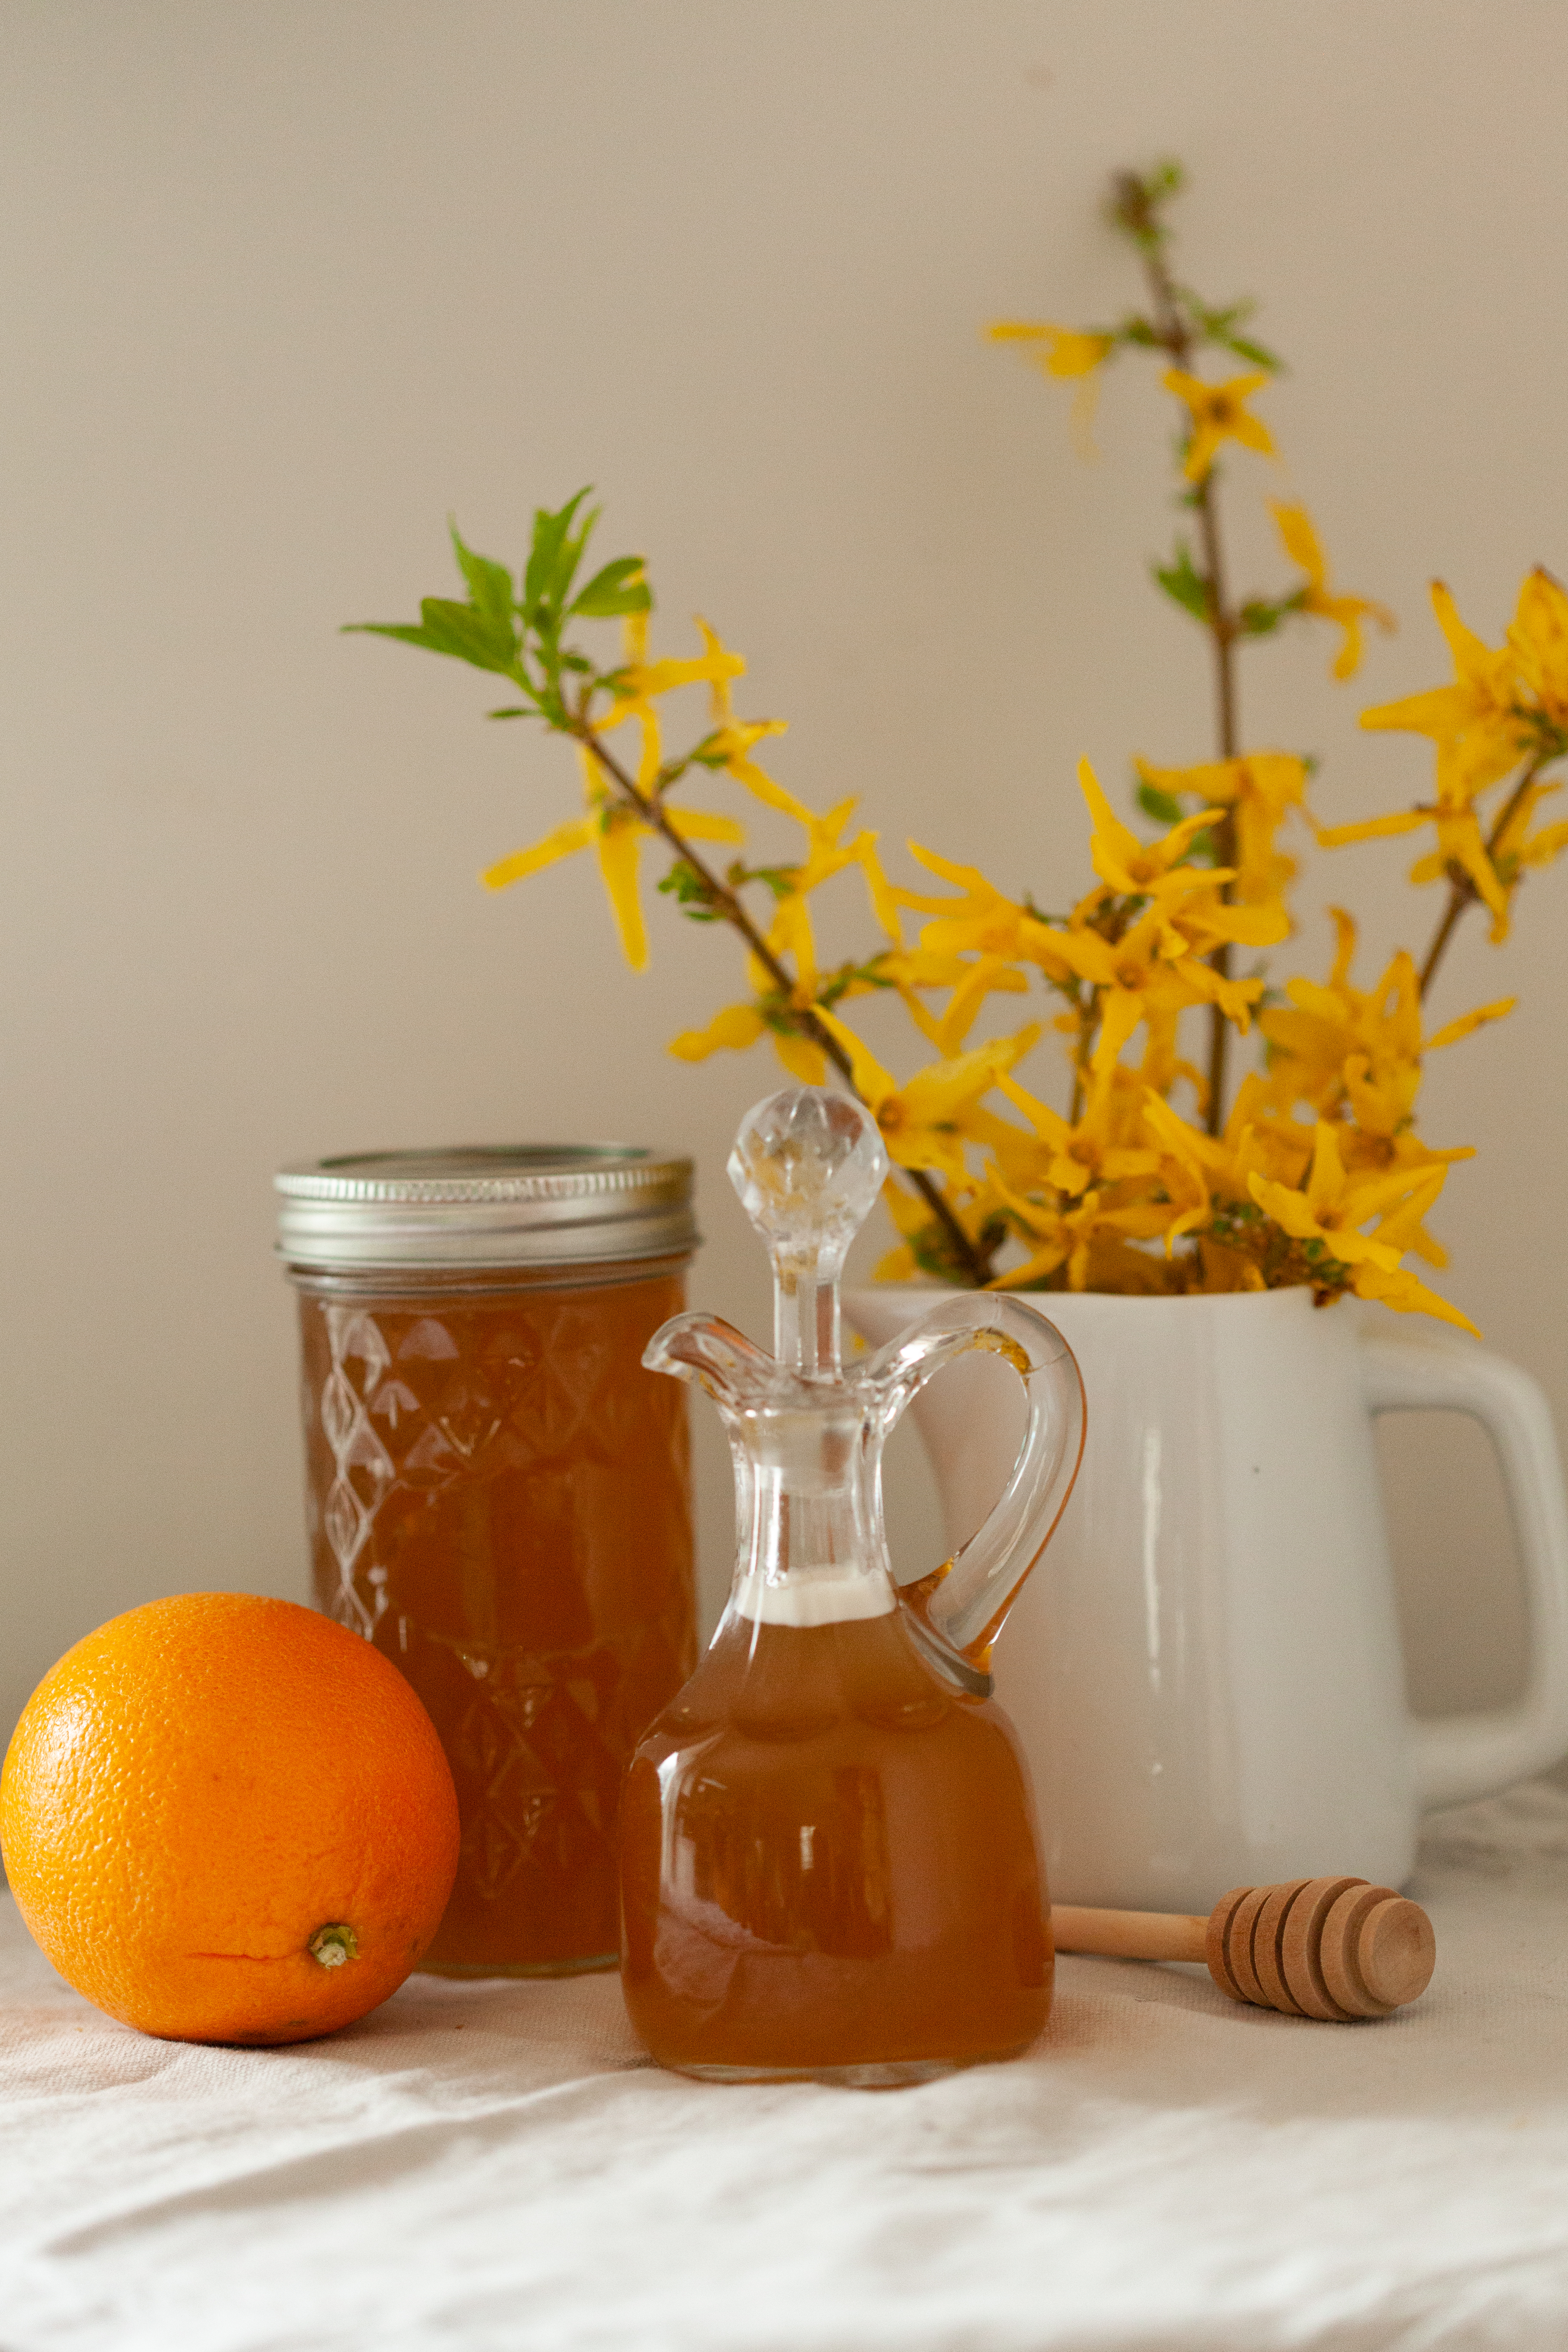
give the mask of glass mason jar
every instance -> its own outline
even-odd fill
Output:
[[[692,1538],[684,1391],[641,1368],[646,1341],[684,1302],[684,1269],[696,1243],[689,1159],[616,1146],[456,1149],[356,1156],[294,1165],[279,1174],[279,1254],[300,1295],[309,1531],[318,1605],[381,1648],[416,1689],[439,1732],[457,1782],[463,1832],[458,1884],[425,1968],[453,1975],[557,1974],[616,1965],[616,1818],[622,1773],[641,1733],[683,1683],[696,1662]]]

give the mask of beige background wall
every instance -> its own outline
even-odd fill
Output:
[[[269,1255],[271,1168],[297,1153],[426,1140],[619,1133],[696,1149],[709,1237],[695,1295],[761,1326],[761,1270],[721,1172],[737,1114],[774,1081],[761,1056],[680,1068],[663,1042],[737,992],[727,942],[655,907],[653,972],[623,971],[587,862],[491,900],[479,866],[573,811],[575,776],[560,746],[485,724],[478,676],[335,630],[447,590],[447,512],[484,549],[516,555],[531,504],[597,482],[613,544],[648,551],[671,646],[700,605],[752,659],[745,707],[791,718],[776,772],[817,805],[853,790],[891,841],[910,831],[1054,903],[1088,879],[1072,761],[1204,756],[1208,695],[1196,644],[1139,576],[1165,538],[1165,403],[1131,365],[1108,388],[1098,467],[1073,457],[1062,394],[979,339],[991,315],[1104,316],[1131,297],[1130,266],[1096,215],[1108,170],[1175,152],[1192,166],[1186,266],[1216,296],[1254,289],[1294,371],[1267,402],[1289,472],[1235,467],[1245,562],[1270,563],[1256,501],[1287,482],[1315,511],[1341,580],[1394,603],[1405,623],[1348,692],[1329,688],[1322,635],[1248,656],[1248,734],[1324,753],[1320,804],[1335,818],[1415,794],[1427,772],[1414,742],[1357,734],[1354,710],[1447,675],[1423,583],[1443,569],[1473,623],[1495,637],[1530,562],[1568,569],[1565,57],[1560,5],[1480,0],[16,0],[0,9],[0,523],[5,792],[4,1642],[0,1732],[52,1656],[102,1617],[160,1591],[219,1584],[300,1593],[303,1571],[290,1309]],[[1470,928],[1444,978],[1438,1014],[1517,987],[1519,1014],[1432,1071],[1429,1131],[1485,1148],[1442,1206],[1455,1297],[1568,1408],[1563,1223],[1568,872],[1532,887],[1506,960]],[[1393,1451],[1417,1696],[1427,1706],[1507,1686],[1512,1601],[1485,1450],[1397,1433]],[[1342,859],[1305,902],[1349,895],[1367,914],[1367,977],[1394,940],[1425,936],[1397,844]],[[725,1480],[707,1433],[702,1466],[709,1588],[724,1574]]]

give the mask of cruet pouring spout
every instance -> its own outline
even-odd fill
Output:
[[[696,1309],[670,1318],[658,1329],[645,1349],[642,1362],[647,1370],[663,1372],[700,1386],[721,1408],[740,1409],[764,1404],[777,1386],[777,1367],[773,1359],[723,1318]]]

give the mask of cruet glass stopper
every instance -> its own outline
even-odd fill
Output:
[[[781,1367],[805,1376],[837,1381],[841,1374],[839,1282],[849,1244],[873,1206],[888,1174],[889,1160],[876,1124],[859,1103],[826,1088],[801,1087],[777,1092],[756,1105],[742,1122],[727,1171],[742,1205],[768,1247],[774,1275],[774,1354]]]

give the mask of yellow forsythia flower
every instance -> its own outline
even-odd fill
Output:
[[[638,890],[638,870],[642,844],[654,828],[626,807],[612,803],[593,753],[586,745],[579,747],[586,815],[558,825],[534,844],[506,857],[484,871],[485,886],[498,890],[583,849],[595,848],[626,959],[633,970],[645,970],[649,958]],[[682,839],[738,844],[744,841],[744,829],[733,817],[689,810],[665,803],[663,814]],[[654,765],[657,770],[657,734],[652,737]],[[649,737],[645,728],[645,772]]]
[[[1508,642],[1521,677],[1541,715],[1560,730],[1568,731],[1568,591],[1542,568],[1537,567],[1527,578],[1521,590],[1515,618],[1508,632]]]
[[[1415,1307],[1473,1331],[1470,1321],[1398,1265],[1411,1228],[1430,1207],[1447,1177],[1444,1167],[1416,1172],[1403,1169],[1379,1174],[1352,1174],[1345,1170],[1333,1128],[1320,1120],[1311,1166],[1304,1190],[1289,1188],[1254,1173],[1248,1182],[1254,1200],[1283,1230],[1300,1241],[1321,1243],[1334,1261],[1353,1269],[1352,1286],[1358,1296],[1380,1297],[1405,1311]],[[1375,1216],[1383,1219],[1378,1234],[1367,1235],[1360,1229]]]
[[[1568,823],[1559,822],[1530,835],[1528,827],[1539,801],[1563,789],[1561,782],[1526,783],[1504,819],[1489,852],[1500,877],[1510,886],[1517,882],[1524,867],[1548,865],[1568,846]]]
[[[1308,772],[1304,761],[1295,754],[1268,751],[1181,769],[1158,768],[1140,758],[1134,763],[1144,782],[1163,793],[1192,794],[1233,812],[1236,841],[1235,900],[1244,906],[1283,907],[1282,893],[1298,871],[1295,860],[1276,851],[1275,838],[1291,807],[1303,805]],[[1217,812],[1207,810],[1204,823]]]
[[[800,819],[807,832],[808,856],[799,867],[776,869],[784,887],[764,940],[775,957],[794,959],[792,1005],[800,1012],[815,1011],[818,979],[816,942],[808,904],[809,894],[848,866],[858,866],[865,877],[872,909],[897,945],[900,939],[899,910],[876,853],[878,835],[863,830],[847,843],[841,837],[858,802],[850,797],[822,818],[801,807]],[[668,1049],[678,1058],[696,1062],[722,1048],[743,1050],[770,1028],[780,1061],[801,1083],[821,1085],[826,1070],[822,1048],[811,1039],[768,1017],[757,1004],[741,1003],[723,1008],[705,1030],[680,1032]],[[777,998],[777,983],[755,955],[748,960],[748,976],[760,999]],[[858,993],[870,982],[852,981],[846,993]]]
[[[994,321],[988,330],[991,341],[1022,343],[1045,373],[1055,378],[1079,380],[1072,411],[1073,430],[1080,456],[1091,458],[1096,455],[1091,430],[1099,384],[1099,371],[1115,348],[1115,336],[1097,331],[1079,331],[1051,322]]]
[[[1411,1129],[1425,1055],[1450,1045],[1513,1009],[1513,998],[1484,1004],[1423,1038],[1419,984],[1412,958],[1403,950],[1394,955],[1373,990],[1356,990],[1349,977],[1357,942],[1356,924],[1343,909],[1332,908],[1338,937],[1336,958],[1326,983],[1297,977],[1285,987],[1289,1006],[1269,1008],[1258,1021],[1271,1051],[1268,1084],[1270,1097],[1280,1109],[1306,1102],[1319,1116],[1333,1116],[1347,1097],[1363,1135],[1384,1143],[1383,1163],[1428,1164],[1470,1155],[1468,1150],[1435,1151],[1417,1142]]]
[[[1450,807],[1462,807],[1519,764],[1529,749],[1529,734],[1518,713],[1520,677],[1517,653],[1510,643],[1493,650],[1464,625],[1445,583],[1431,583],[1432,604],[1453,656],[1456,676],[1452,684],[1363,711],[1360,723],[1365,729],[1416,732],[1427,736],[1437,746],[1439,798]],[[1342,826],[1321,837],[1333,845],[1345,839],[1372,836]],[[1394,829],[1387,821],[1379,821],[1384,831]]]
[[[820,1007],[817,1015],[850,1055],[855,1089],[876,1118],[890,1158],[902,1167],[937,1169],[960,1184],[968,1181],[963,1149],[965,1140],[977,1138],[979,1100],[1039,1038],[1037,1025],[927,1067],[901,1087],[837,1015]]]
[[[1079,761],[1078,779],[1091,818],[1090,859],[1096,873],[1116,892],[1172,901],[1215,881],[1215,870],[1184,866],[1194,838],[1224,815],[1219,808],[1205,808],[1178,823],[1157,844],[1146,845],[1114,814],[1089,760]]]
[[[1330,591],[1327,564],[1318,536],[1304,506],[1269,503],[1286,553],[1306,573],[1306,584],[1301,595],[1301,610],[1336,623],[1343,632],[1343,641],[1332,665],[1331,675],[1342,681],[1352,676],[1363,659],[1362,621],[1373,619],[1386,634],[1396,626],[1393,614],[1383,604],[1353,594],[1335,594]]]
[[[1183,370],[1171,368],[1161,377],[1163,386],[1186,404],[1192,419],[1192,433],[1184,465],[1184,478],[1195,484],[1206,479],[1221,441],[1232,437],[1244,446],[1265,455],[1275,455],[1275,446],[1266,426],[1246,409],[1245,401],[1269,380],[1267,370],[1232,378],[1218,385],[1210,385]]]
[[[1138,998],[1114,993],[1106,1002],[1100,1034],[1090,1059],[1087,1103],[1082,1118],[1074,1125],[1003,1073],[998,1090],[1026,1117],[1037,1139],[1050,1152],[1044,1170],[1044,1182],[1073,1199],[1095,1185],[1155,1174],[1159,1165],[1158,1153],[1128,1136],[1139,1127],[1138,1087],[1131,1073],[1120,1068],[1120,1055],[1142,1013]]]
[[[1061,379],[1079,378],[1089,375],[1103,363],[1114,347],[1114,337],[1105,332],[1079,331],[1050,322],[1005,320],[992,323],[987,331],[992,341],[1019,342],[1037,347],[1031,353],[1045,373]]]
[[[1181,1234],[1206,1228],[1219,1207],[1230,1208],[1250,1200],[1249,1181],[1254,1173],[1297,1184],[1310,1159],[1311,1139],[1300,1139],[1301,1131],[1269,1117],[1263,1081],[1257,1073],[1249,1073],[1243,1081],[1222,1134],[1215,1138],[1184,1121],[1154,1088],[1146,1090],[1142,1109],[1146,1129],[1161,1147],[1160,1179],[1178,1211],[1166,1233],[1167,1255]],[[1242,1287],[1263,1287],[1260,1275],[1254,1281],[1242,1275]]]

